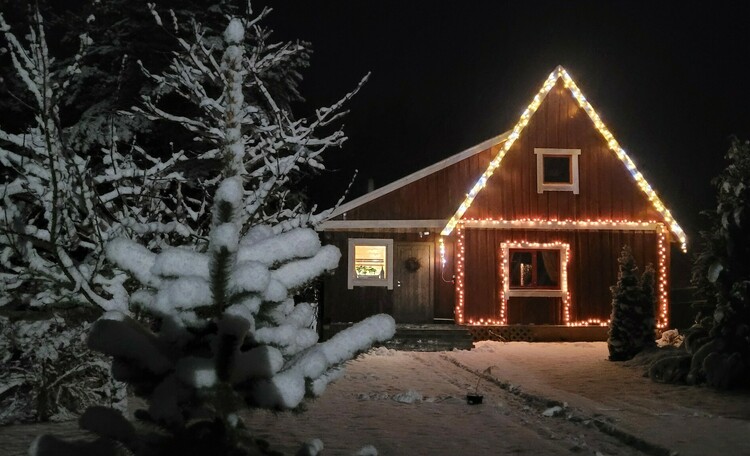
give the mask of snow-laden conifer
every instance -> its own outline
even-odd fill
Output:
[[[618,260],[619,267],[617,284],[611,287],[613,308],[609,328],[608,347],[610,355],[609,359],[615,361],[628,360],[644,349],[655,345],[655,312],[654,271],[652,266],[648,265],[643,275],[639,278],[637,273],[638,269],[630,247],[625,245]]]
[[[691,356],[687,382],[697,384],[706,383],[711,386],[723,389],[749,386],[750,382],[750,260],[750,165],[750,142],[734,138],[726,155],[727,165],[720,175],[711,182],[717,189],[717,205],[714,211],[707,213],[710,219],[710,230],[701,233],[702,245],[694,267],[693,282],[709,304],[697,318],[696,324],[685,332],[685,348]]]
[[[375,315],[320,343],[312,325],[316,314],[311,303],[295,303],[294,296],[304,285],[338,265],[341,253],[334,246],[322,246],[312,228],[294,227],[294,221],[281,230],[257,223],[253,206],[258,200],[256,178],[247,172],[245,131],[253,126],[235,121],[248,111],[237,83],[249,74],[233,63],[244,53],[242,38],[253,23],[232,18],[225,32],[223,92],[216,100],[213,123],[221,140],[218,157],[224,165],[216,179],[220,182],[213,196],[208,244],[205,248],[170,247],[151,253],[135,241],[123,238],[111,242],[107,250],[108,259],[140,281],[142,288],[133,295],[133,304],[157,322],[151,328],[118,311],[109,312],[94,324],[89,339],[89,347],[114,357],[113,376],[132,385],[136,394],[145,398],[149,408],[138,412],[137,417],[161,427],[157,435],[129,425],[122,416],[102,408],[89,409],[81,425],[108,439],[108,446],[99,447],[100,454],[117,454],[123,447],[133,454],[264,454],[267,448],[245,429],[237,412],[246,407],[285,410],[298,408],[305,399],[321,395],[328,383],[340,375],[342,364],[379,341],[387,340],[396,332],[393,318],[387,315]],[[92,451],[97,443],[67,443],[45,435],[35,441],[31,454],[46,455],[62,451]],[[270,175],[272,182],[266,188],[272,190],[279,180]],[[295,216],[281,214],[285,218],[273,220],[295,220]]]

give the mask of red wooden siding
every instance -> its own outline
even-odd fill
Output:
[[[625,166],[609,148],[601,135],[560,79],[532,117],[524,130],[503,159],[484,189],[477,196],[463,218],[468,219],[483,219],[488,218],[512,220],[517,219],[602,220],[661,220],[661,216],[655,211],[645,195],[639,188]],[[535,148],[549,148],[580,149],[579,164],[580,193],[550,191],[537,194],[536,161]]]
[[[334,245],[340,249],[342,256],[338,267],[333,274],[324,277],[322,319],[324,324],[331,322],[355,322],[378,313],[393,313],[393,290],[389,290],[385,287],[355,287],[351,290],[347,288],[348,238],[370,238],[393,239],[394,243],[403,242],[432,242],[435,254],[433,276],[433,293],[434,319],[452,319],[454,310],[454,288],[451,282],[453,271],[451,261],[443,271],[440,264],[438,237],[434,236],[420,238],[417,233],[371,232],[331,232],[323,234],[324,243]],[[450,258],[453,254],[453,242],[446,242],[446,256]]]
[[[500,319],[500,291],[499,262],[501,243],[512,241],[522,241],[543,243],[560,242],[570,244],[570,263],[568,267],[568,286],[571,297],[571,311],[570,318],[573,322],[591,319],[608,320],[611,312],[611,295],[609,287],[617,281],[618,265],[617,261],[623,245],[630,245],[641,272],[648,262],[658,268],[657,235],[653,232],[627,231],[566,231],[512,230],[465,229],[465,256],[464,315],[467,320]],[[516,307],[522,298],[510,298],[516,301],[509,308],[509,324],[514,324],[513,318],[523,312]],[[557,318],[551,314],[559,312],[557,308],[550,307],[548,319]],[[535,315],[531,318],[546,318]]]
[[[451,217],[477,179],[484,172],[492,158],[497,154],[498,146],[480,152],[470,157],[411,183],[351,210],[346,213],[346,220],[407,220],[446,219]],[[343,219],[340,215],[337,219]]]

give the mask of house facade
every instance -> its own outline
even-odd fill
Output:
[[[325,241],[341,248],[342,262],[335,274],[324,279],[322,321],[328,323],[356,321],[381,311],[393,315],[398,323],[428,323],[441,322],[483,326],[532,325],[587,326],[607,324],[611,311],[610,286],[617,282],[617,259],[624,244],[630,245],[638,265],[653,264],[657,273],[657,326],[667,327],[669,314],[669,272],[671,245],[686,249],[686,236],[678,223],[594,110],[565,69],[559,66],[552,72],[512,130],[340,206],[319,228]]]

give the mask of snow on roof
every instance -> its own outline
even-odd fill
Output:
[[[422,178],[448,167],[465,159],[481,152],[506,140],[511,132],[508,131],[499,135],[482,142],[463,151],[404,177],[389,184],[368,193],[340,206],[334,210],[328,218],[329,220],[337,216],[405,186]]]
[[[547,95],[561,77],[564,81],[565,87],[569,89],[581,108],[587,113],[597,129],[602,135],[610,148],[624,164],[640,188],[646,195],[656,211],[660,213],[681,244],[683,251],[686,251],[687,238],[684,232],[661,200],[636,167],[634,163],[604,124],[592,106],[586,99],[569,74],[562,66],[558,66],[548,77],[540,90],[523,113],[515,126],[509,134],[504,134],[505,143],[472,188],[442,231],[440,235],[449,235],[453,230],[478,194],[485,186],[488,180],[499,166],[502,159],[515,142]]]

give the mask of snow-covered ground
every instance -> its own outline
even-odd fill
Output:
[[[259,411],[246,414],[247,426],[268,439],[274,448],[293,455],[301,442],[318,437],[324,441],[326,455],[350,455],[369,443],[376,447],[381,455],[404,455],[513,454],[520,455],[595,454],[610,455],[662,454],[697,455],[750,455],[750,397],[748,393],[721,393],[706,388],[657,384],[642,376],[642,367],[608,361],[606,343],[566,343],[480,342],[474,350],[436,353],[392,351],[381,347],[349,363],[346,375],[330,386],[321,399],[308,404],[307,411],[300,414]],[[72,436],[72,422],[52,425],[11,426],[0,429],[0,454],[20,455],[38,430]],[[485,395],[483,405],[466,405],[465,392],[474,390],[480,376],[479,391]]]
[[[376,446],[382,455],[418,454],[441,455],[474,454],[526,454],[531,455],[576,454],[626,455],[630,454],[729,455],[750,455],[750,396],[746,393],[721,393],[706,388],[657,384],[644,377],[642,367],[608,361],[606,343],[566,343],[480,342],[474,350],[436,353],[402,352],[378,348],[350,363],[345,376],[330,386],[322,398],[310,404],[303,414],[278,414],[257,411],[249,417],[249,426],[268,438],[277,448],[292,454],[298,443],[318,436],[325,442],[326,454],[354,454],[358,448],[368,444]],[[479,376],[483,376],[478,388],[484,395],[483,405],[466,405],[465,394],[475,388]]]

